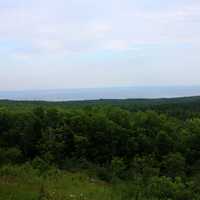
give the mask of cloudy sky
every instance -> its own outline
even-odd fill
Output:
[[[105,87],[120,86],[153,85],[200,85],[200,0],[194,0],[100,0],[0,0],[0,90],[48,89],[63,88]]]

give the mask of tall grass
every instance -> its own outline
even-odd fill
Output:
[[[60,171],[53,167],[50,167],[45,173],[41,174],[40,170],[34,168],[31,164],[26,164],[21,166],[17,166],[9,165],[0,167],[0,200],[171,200],[198,200],[198,195],[196,197],[185,187],[180,178],[174,180],[164,177],[153,177],[146,183],[140,178],[130,181],[116,181],[111,183],[107,183],[99,180],[97,178],[93,178],[82,172],[74,172]]]

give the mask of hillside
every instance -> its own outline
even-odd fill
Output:
[[[0,101],[0,199],[25,200],[56,200],[79,199],[98,200],[102,199],[109,200],[130,200],[134,199],[141,200],[154,199],[195,200],[200,198],[200,189],[199,184],[200,178],[200,97],[188,97],[186,98],[162,99],[143,99],[109,100],[59,102],[31,101],[12,101],[4,100]]]

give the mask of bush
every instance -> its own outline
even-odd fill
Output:
[[[26,177],[30,177],[31,176],[32,178],[36,176],[37,176],[38,172],[37,170],[33,169],[33,167],[28,163],[21,165],[10,165],[12,164],[5,165],[1,167],[0,168],[0,176],[10,176],[24,178],[26,179]]]
[[[130,169],[129,169],[131,177],[134,179],[135,176],[137,178],[139,176],[143,177],[145,180],[151,177],[158,176],[159,174],[160,169],[159,168],[157,162],[154,158],[154,157],[150,155],[148,156],[135,156],[130,165]]]
[[[116,157],[111,161],[111,165],[112,173],[113,177],[117,177],[122,178],[124,177],[124,173],[125,173],[126,166],[123,160],[123,159]]]
[[[109,168],[103,167],[97,167],[96,170],[96,174],[99,179],[104,181],[111,182],[113,178],[112,173],[112,172]]]
[[[33,167],[33,168],[38,170],[40,174],[41,175],[48,171],[50,168],[50,167],[49,163],[42,159],[43,158],[37,157],[31,162],[31,164]]]
[[[22,153],[20,149],[16,148],[12,147],[14,148],[4,149],[0,149],[0,164],[7,164],[11,163],[13,164],[17,164],[21,162],[22,162],[23,158],[23,157]]]
[[[146,192],[147,190],[147,195],[152,196],[156,198],[163,199],[184,200],[192,199],[193,197],[192,193],[188,190],[180,177],[175,178],[175,180],[172,179],[168,177],[152,177],[147,187]]]

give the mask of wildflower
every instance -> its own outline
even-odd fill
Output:
[[[69,196],[70,198],[74,198],[77,197],[73,194],[70,194]]]

